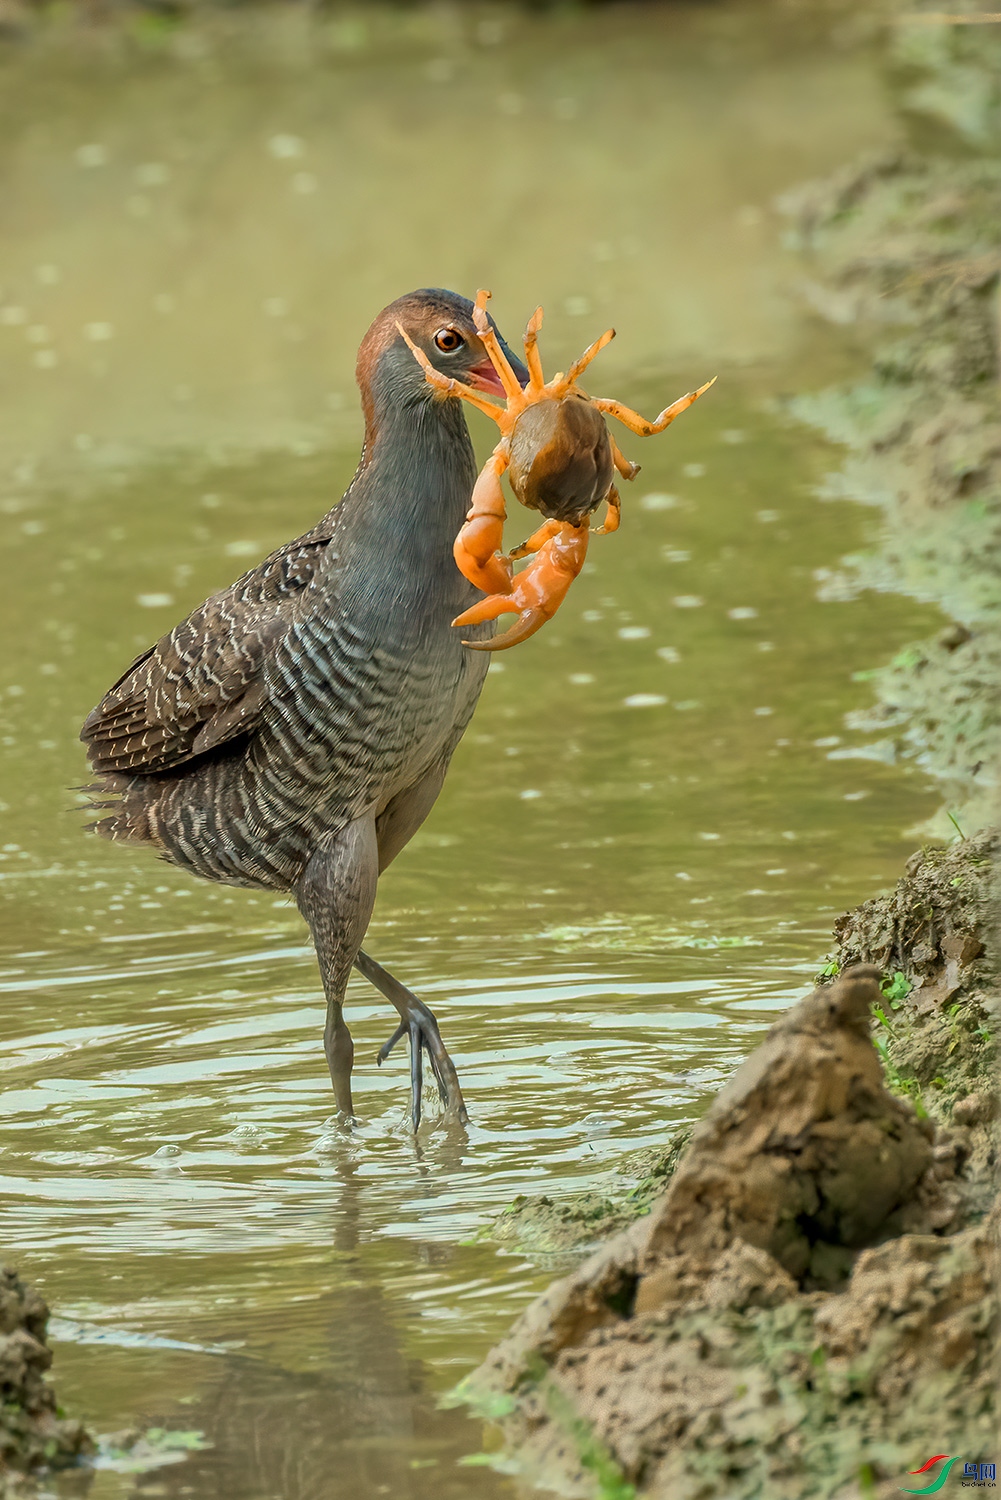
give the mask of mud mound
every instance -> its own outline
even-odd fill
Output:
[[[920,1112],[951,1128],[951,1148],[962,1156],[965,1182],[982,1211],[997,1187],[996,1170],[1001,1142],[997,1087],[997,1048],[1001,1003],[987,947],[996,936],[998,904],[997,860],[1001,851],[1001,834],[991,830],[942,850],[923,850],[913,856],[892,894],[866,902],[836,922],[837,965],[870,962],[892,977],[878,1011],[877,1045],[882,1054],[890,1088],[911,1098]]]
[[[23,1494],[19,1481],[31,1471],[69,1466],[94,1448],[81,1423],[57,1417],[56,1396],[44,1377],[53,1359],[45,1338],[49,1309],[39,1293],[21,1280],[12,1266],[0,1266],[0,1496]]]
[[[986,1457],[994,1434],[990,1277],[995,1225],[960,1229],[963,1153],[908,1101],[888,1091],[870,1033],[870,1011],[883,1005],[879,969],[856,965],[783,1016],[714,1102],[665,1193],[653,1210],[539,1298],[468,1384],[465,1394],[495,1418],[538,1476],[576,1495],[757,1496],[855,1495],[866,1470],[870,1487],[907,1469],[933,1430]]]

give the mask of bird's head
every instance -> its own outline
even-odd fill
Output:
[[[422,289],[403,296],[384,309],[373,322],[360,346],[356,372],[368,423],[371,427],[380,398],[405,403],[435,401],[436,395],[406,343],[400,328],[439,372],[489,394],[505,395],[473,322],[473,302],[455,293],[444,289]],[[528,371],[507,346],[498,331],[498,338],[521,384],[528,382]]]

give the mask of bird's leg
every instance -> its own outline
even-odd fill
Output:
[[[387,1058],[395,1045],[406,1035],[410,1040],[411,1076],[411,1115],[413,1127],[416,1133],[421,1117],[422,1071],[422,1049],[427,1051],[443,1103],[455,1113],[460,1123],[468,1123],[468,1116],[455,1068],[441,1038],[436,1018],[428,1006],[364,951],[359,951],[354,966],[394,1005],[401,1017],[401,1023],[377,1054],[380,1065]]]
[[[526,393],[530,401],[545,388],[545,380],[543,368],[538,348],[538,335],[543,323],[543,309],[539,306],[527,324],[524,339],[524,348],[526,364],[530,374],[530,378]]]
[[[644,436],[651,435],[661,432],[714,384],[717,377],[713,378],[695,391],[691,392],[680,398],[667,408],[653,421],[648,421],[631,409],[616,401],[607,399],[592,398],[592,404],[602,413],[614,416],[636,434]]]
[[[353,1044],[342,1014],[347,981],[371,917],[378,878],[378,850],[374,818],[368,817],[357,820],[333,837],[323,842],[311,855],[295,890],[297,903],[311,931],[327,1002],[324,1045],[338,1112],[346,1120],[354,1117],[351,1089]]]
[[[503,438],[483,467],[473,488],[470,509],[453,547],[456,564],[465,577],[477,587],[490,594],[511,592],[511,569],[509,561],[498,553],[502,544],[506,508],[500,478],[509,465],[508,441]]]
[[[466,625],[497,618],[500,614],[517,612],[520,618],[509,630],[491,640],[482,642],[464,642],[470,649],[483,650],[507,649],[530,637],[555,614],[585,560],[589,535],[588,520],[578,527],[554,520],[547,522],[512,555],[518,556],[538,546],[537,555],[525,569],[514,577],[510,593],[492,595],[476,604],[455,619],[452,625]]]
[[[446,1107],[453,1109],[461,1122],[466,1120],[465,1108],[454,1067],[442,1043],[435,1018],[429,1008],[366,953],[360,951],[355,960],[356,968],[393,1003],[404,1019],[377,1056],[381,1064],[399,1040],[408,1035],[411,1043],[412,1119],[416,1131],[421,1111],[422,1047],[427,1050],[438,1082],[438,1088]],[[447,758],[430,767],[412,785],[397,793],[377,816],[376,823],[380,874],[390,865],[427,817],[441,789],[447,766]]]
[[[613,533],[620,527],[621,501],[616,487],[612,485],[606,497],[607,510],[603,524],[595,530],[595,535],[603,535]]]

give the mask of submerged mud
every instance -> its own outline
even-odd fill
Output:
[[[520,1195],[476,1237],[519,1249],[541,1261],[572,1260],[646,1214],[663,1193],[691,1141],[694,1126],[687,1123],[670,1132],[665,1142],[630,1154],[621,1161],[603,1191],[589,1190],[552,1197]]]
[[[532,1475],[570,1495],[695,1497],[890,1494],[918,1451],[941,1433],[951,1448],[988,1456],[996,1430],[998,1207],[989,1208],[999,1145],[994,1086],[999,993],[984,956],[996,843],[986,836],[914,864],[893,895],[842,918],[833,977],[779,1021],[714,1102],[662,1196],[647,1213],[542,1295],[464,1388],[465,1397],[496,1420]],[[884,959],[904,965],[887,975]]]
[[[94,1448],[91,1440],[80,1422],[59,1416],[54,1390],[45,1377],[53,1358],[45,1337],[50,1309],[33,1286],[24,1283],[11,1266],[0,1266],[0,1498],[22,1494],[29,1476],[73,1464]]]

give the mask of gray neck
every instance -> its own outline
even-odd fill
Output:
[[[351,580],[385,595],[417,597],[452,608],[475,596],[455,566],[451,548],[467,513],[476,472],[473,451],[460,400],[436,400],[424,385],[415,386],[410,351],[402,350],[410,365],[403,365],[391,348],[379,363],[372,388],[373,414],[362,465],[346,497],[336,509],[336,529],[350,528]]]

